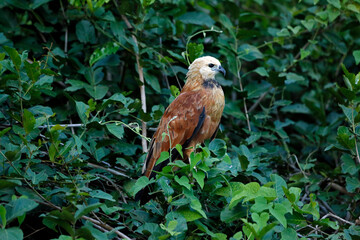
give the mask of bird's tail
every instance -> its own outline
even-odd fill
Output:
[[[140,199],[140,204],[143,205],[153,198],[155,197],[149,194],[151,192],[154,183],[147,186],[138,192],[135,196],[135,201],[139,201]],[[161,172],[163,168],[164,167],[169,164],[169,160],[165,160],[167,161],[162,162],[154,167],[149,177],[149,179],[156,178],[156,176],[157,172]]]
[[[137,193],[136,193],[135,197],[135,201],[140,201],[140,204],[143,205],[147,203],[147,202],[151,200],[151,196],[149,195],[151,188],[150,190],[150,186],[146,186],[146,187],[142,189]]]

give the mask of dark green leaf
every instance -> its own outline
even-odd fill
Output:
[[[85,205],[77,205],[77,210],[74,215],[75,219],[79,219],[83,216],[86,215],[102,206],[104,204],[100,203],[93,203],[95,204]]]
[[[4,229],[0,229],[0,239],[5,240],[22,240],[23,238],[23,233],[21,229],[17,227],[11,227],[13,228]]]
[[[110,123],[112,124],[106,124],[106,126],[109,132],[113,134],[115,136],[120,139],[122,139],[124,135],[124,128],[122,124]]]
[[[9,222],[15,218],[19,217],[32,210],[38,206],[38,203],[37,203],[33,200],[25,198],[18,198],[18,199],[11,201],[9,204],[5,206],[6,208],[6,218],[8,222]]]
[[[82,20],[76,24],[76,35],[78,39],[81,43],[89,43],[94,44],[96,41],[95,30],[93,26],[89,21],[85,20]]]
[[[3,46],[3,47],[10,57],[17,71],[21,70],[20,69],[21,63],[21,59],[19,54],[16,50],[16,49],[6,46]]]
[[[36,121],[34,116],[31,112],[26,109],[24,109],[23,118],[23,126],[26,133],[29,134],[34,128]]]
[[[203,44],[199,43],[201,44],[193,43],[189,43],[188,46],[188,50],[189,58],[190,62],[192,62],[197,58],[198,58],[202,55],[203,55],[204,48]]]
[[[188,12],[178,17],[179,18],[177,19],[186,24],[205,25],[205,26],[210,27],[214,25],[215,21],[207,14],[203,12]]]

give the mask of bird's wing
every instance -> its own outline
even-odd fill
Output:
[[[182,145],[183,149],[186,148],[202,126],[205,119],[205,109],[201,92],[195,91],[191,92],[185,92],[180,94],[168,107],[165,111],[163,116],[151,142],[150,147],[143,170],[148,178],[153,170],[156,162],[160,156],[161,152],[170,150],[170,141],[172,149],[178,144]],[[160,171],[162,167],[155,168]]]

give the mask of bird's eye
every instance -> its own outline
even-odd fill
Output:
[[[210,63],[208,66],[211,68],[214,67],[214,64]]]

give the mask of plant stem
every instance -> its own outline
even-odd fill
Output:
[[[237,75],[239,82],[241,92],[243,92],[242,79],[240,75],[241,64],[239,59],[237,57],[236,63],[237,71]],[[243,97],[244,110],[247,122],[248,129],[251,133],[251,130],[252,132],[249,118],[249,116],[246,103],[246,99],[247,98]]]
[[[140,87],[140,93],[141,97],[142,109],[145,114],[147,111],[146,106],[146,102],[145,87],[143,69],[140,63],[140,53],[135,53],[136,62],[138,69],[138,71],[139,79],[142,84]],[[146,142],[147,131],[146,122],[142,120],[142,135],[146,138],[142,138],[142,144],[143,152],[145,153],[148,151],[147,146],[147,140]],[[133,29],[130,23],[125,15],[121,15],[122,18],[129,29]],[[139,46],[138,43],[136,36],[132,33],[132,37],[138,49]]]

